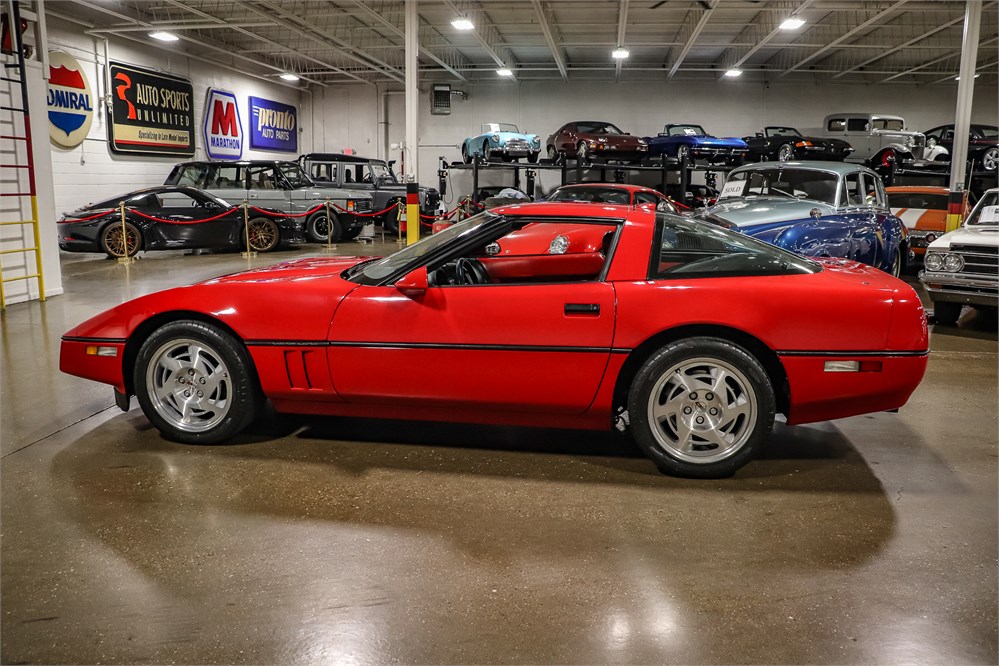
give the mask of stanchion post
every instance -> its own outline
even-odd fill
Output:
[[[396,205],[397,225],[397,237],[396,241],[399,246],[403,245],[404,243],[402,236],[402,225],[405,210],[403,204],[397,201]]]
[[[248,258],[252,258],[256,256],[257,253],[253,250],[250,244],[250,239],[248,219],[248,213],[249,205],[246,199],[242,203],[244,221],[245,251],[241,253],[241,256]]]
[[[124,201],[119,201],[119,211],[121,224],[122,246],[123,256],[116,259],[117,263],[122,264],[130,264],[132,263],[137,259],[129,254],[129,249],[127,227],[126,222],[125,205]]]
[[[334,252],[338,249],[336,245],[332,243],[332,228],[331,205],[330,199],[328,197],[325,201],[325,209],[327,229],[327,241],[323,251],[330,253]]]

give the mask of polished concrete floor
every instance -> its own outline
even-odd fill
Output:
[[[928,376],[900,414],[878,414],[801,427],[778,427],[764,456],[727,481],[688,481],[660,476],[629,441],[608,434],[331,419],[278,418],[233,446],[189,447],[164,441],[135,407],[126,415],[114,408],[110,389],[58,373],[58,339],[65,330],[100,310],[143,293],[319,250],[308,248],[246,260],[237,255],[150,254],[128,269],[92,255],[64,256],[65,294],[46,302],[11,306],[2,316],[0,525],[0,662],[5,663],[662,663],[997,663],[997,348],[995,322],[968,312],[957,327],[934,330]],[[395,246],[351,246],[345,252],[385,253]]]

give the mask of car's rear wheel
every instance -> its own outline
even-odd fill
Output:
[[[143,241],[141,233],[137,227],[130,222],[125,221],[123,230],[121,222],[114,222],[107,225],[101,232],[100,241],[102,250],[111,258],[124,258],[136,255],[143,246]]]
[[[149,336],[139,350],[133,372],[133,381],[139,404],[150,422],[168,439],[189,444],[215,444],[229,439],[247,427],[253,419],[263,401],[253,370],[252,360],[242,344],[231,335],[217,326],[193,320],[181,320],[161,326]]]
[[[257,217],[249,220],[248,232],[250,249],[259,252],[268,252],[277,248],[280,242],[280,233],[277,223],[270,219],[261,217]]]
[[[492,152],[488,142],[484,142],[482,148],[482,152],[483,158],[485,162],[490,162],[493,158]]]
[[[890,273],[893,277],[900,278],[904,269],[904,262],[903,258],[904,252],[904,248],[901,244],[895,248],[894,257],[890,269]]]
[[[527,158],[528,163],[534,164],[538,162],[540,152],[530,152]]]
[[[547,156],[550,162],[554,163],[558,163],[561,158],[560,154],[555,148],[555,147],[551,145],[547,147]]]
[[[690,162],[690,151],[689,147],[685,145],[680,145],[677,150],[677,159],[681,164]]]
[[[700,337],[669,343],[644,362],[632,383],[628,401],[631,428],[636,441],[662,472],[673,475],[700,478],[728,477],[752,459],[772,429],[775,413],[775,397],[768,375],[758,360],[743,348],[720,338]]]
[[[320,243],[333,242],[337,242],[341,239],[343,227],[337,215],[331,212],[328,220],[325,211],[320,211],[309,218],[306,227],[306,234],[310,241]]]
[[[999,147],[992,147],[983,153],[982,160],[982,166],[985,171],[995,171],[999,162]]]
[[[463,144],[461,151],[463,164],[467,164],[471,163],[471,158],[468,152],[467,144]]]
[[[778,161],[784,162],[792,160],[794,157],[794,147],[790,144],[785,143],[781,145],[778,149],[777,154]]]
[[[934,301],[934,323],[941,325],[951,326],[955,325],[960,316],[961,312],[963,306],[959,303],[949,302],[938,302]]]

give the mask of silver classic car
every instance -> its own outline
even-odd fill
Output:
[[[804,256],[846,258],[877,267],[896,276],[901,273],[907,253],[905,228],[900,220],[890,212],[883,184],[876,173],[862,166],[840,162],[809,161],[805,162],[766,162],[742,166],[731,172],[719,195],[718,202],[700,215],[708,221],[731,228]]]
[[[921,132],[907,131],[904,119],[900,116],[866,113],[839,113],[826,116],[822,130],[822,136],[846,140],[854,150],[846,160],[862,163],[872,168],[889,168],[894,163],[921,161],[926,159],[926,137]]]

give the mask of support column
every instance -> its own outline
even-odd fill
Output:
[[[966,169],[971,115],[973,99],[982,6],[982,0],[967,0],[965,16],[955,121],[954,138],[951,155],[950,191],[946,224],[946,231],[952,231],[960,226],[966,187]]]
[[[418,110],[419,95],[418,82],[418,37],[419,19],[417,9],[417,0],[406,0],[405,11],[405,88],[406,134],[405,138],[406,152],[406,169],[405,178],[408,183],[419,183]],[[415,206],[407,202],[407,245],[419,240],[420,225],[418,204]]]

